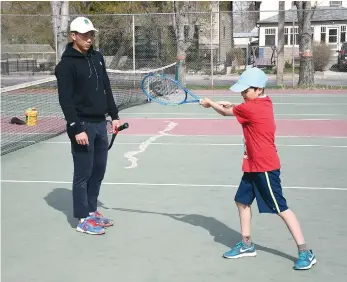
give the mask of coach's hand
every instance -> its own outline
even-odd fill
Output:
[[[81,132],[83,133],[80,133],[75,136],[76,138],[77,143],[80,145],[89,145],[88,138],[88,134],[87,136],[86,132]]]
[[[113,132],[116,132],[117,128],[120,127],[121,123],[120,125],[120,120],[112,120],[112,124]]]

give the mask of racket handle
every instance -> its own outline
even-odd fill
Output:
[[[120,131],[121,131],[129,127],[129,124],[127,123],[122,124],[121,126],[119,126],[117,130]]]

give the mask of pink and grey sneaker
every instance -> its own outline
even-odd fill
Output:
[[[109,227],[114,225],[114,223],[111,219],[104,217],[100,211],[96,211],[96,212],[90,214],[90,217],[95,221],[98,226],[103,227]]]
[[[77,226],[76,231],[93,235],[101,235],[105,233],[105,229],[101,226],[98,225],[92,217],[87,217],[89,218],[85,218],[84,221],[79,221],[78,225]]]

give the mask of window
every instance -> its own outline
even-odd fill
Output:
[[[275,40],[276,34],[276,29],[274,28],[266,28],[265,31],[265,46],[273,46],[277,44],[275,42],[276,38]]]
[[[321,40],[320,38],[321,43],[325,43],[326,41],[326,27],[321,27]]]
[[[300,40],[299,36],[298,27],[286,27],[284,33],[284,44],[288,46],[295,45],[299,45],[300,42],[298,41]],[[314,32],[314,28],[315,27],[311,26],[311,36],[313,39]]]
[[[334,7],[338,6],[342,6],[342,1],[329,1],[330,3],[329,2],[330,6],[336,6]]]
[[[340,29],[340,41],[341,43],[346,42],[346,28],[347,26],[341,26]]]
[[[290,44],[293,45],[299,45],[299,38],[298,27],[294,27],[294,31],[293,28],[290,28]]]
[[[314,33],[315,29],[312,25],[311,28],[311,38],[313,42],[314,40]]]
[[[328,42],[331,43],[337,43],[338,41],[337,37],[338,33],[338,29],[336,28],[331,28],[330,30],[329,28],[329,33]]]
[[[288,37],[289,29],[290,28],[285,28],[284,35],[284,45],[290,45],[289,40],[289,35]]]

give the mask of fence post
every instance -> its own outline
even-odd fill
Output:
[[[133,49],[133,70],[135,73],[136,68],[135,59],[135,16],[133,13],[132,18],[132,33]]]
[[[285,4],[284,0],[279,2],[278,25],[278,34],[277,47],[278,45],[277,52],[277,70],[276,74],[277,86],[283,86],[284,82],[284,42],[285,22]]]
[[[212,89],[214,88],[213,73],[213,12],[211,12],[210,15],[210,40],[211,56],[211,85]]]
[[[59,62],[58,53],[58,37],[59,29],[56,23],[55,26],[55,30],[56,28],[55,33],[55,51],[56,55],[55,53],[56,59],[56,66]],[[55,15],[55,21],[54,19],[55,23],[57,20]]]
[[[295,13],[294,9],[292,12],[293,13],[292,18],[293,19],[292,24],[292,29],[293,29],[291,33],[290,33],[292,37],[292,87],[296,86],[295,85],[295,81],[294,79],[295,73],[295,68],[294,63],[295,65],[294,54],[294,26],[295,22],[294,15],[295,17]]]

